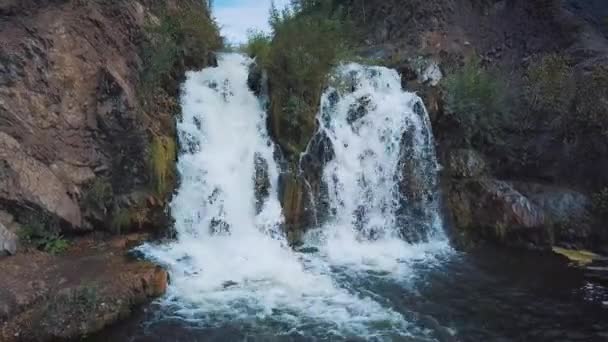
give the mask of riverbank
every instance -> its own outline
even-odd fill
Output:
[[[53,255],[34,250],[0,261],[0,338],[3,342],[20,341],[45,341],[59,339],[74,339],[96,332],[120,319],[128,317],[134,308],[164,294],[167,288],[168,276],[165,270],[149,262],[137,260],[128,254],[130,249],[143,241],[147,237],[141,234],[107,238],[80,238],[72,241],[70,247],[61,255]]]

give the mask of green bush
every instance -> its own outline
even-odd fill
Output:
[[[219,33],[219,28],[203,5],[185,2],[173,10],[164,9],[159,11],[158,20],[147,25],[146,29],[148,40],[143,44],[144,68],[141,78],[140,91],[144,97],[151,95],[156,87],[163,87],[165,82],[170,79],[177,64],[183,59],[187,59],[190,64],[202,66],[208,64],[208,57],[211,52],[221,48],[223,43]]]
[[[608,217],[608,186],[596,193],[592,197],[592,204],[593,212],[602,217]]]
[[[525,94],[531,109],[537,112],[549,112],[557,114],[566,114],[570,111],[576,90],[576,86],[573,71],[565,57],[555,54],[550,54],[538,58],[530,64],[527,70],[527,81]]]
[[[477,61],[470,61],[461,68],[445,78],[442,82],[444,87],[445,93],[446,110],[459,124],[464,133],[465,142],[470,145],[475,137],[486,141],[496,141],[499,128],[505,124],[509,109],[507,101],[507,90],[506,83],[499,77],[482,68]]]
[[[115,234],[121,234],[130,228],[132,223],[131,216],[129,210],[123,208],[119,208],[114,211],[112,215],[111,222],[111,227]]]
[[[268,73],[270,89],[270,109],[272,121],[272,129],[280,144],[290,155],[295,156],[302,152],[315,129],[315,115],[320,101],[320,97],[328,74],[339,61],[350,55],[348,29],[349,25],[332,1],[319,1],[301,0],[292,2],[292,6],[280,11],[273,7],[271,14],[270,23],[274,33],[269,49],[264,36],[252,35],[248,47],[263,59],[263,65]]]
[[[248,42],[240,49],[245,53],[251,58],[255,58],[261,67],[265,67],[266,63],[268,63],[268,60],[271,48],[272,41],[272,37],[262,31],[248,31]]]
[[[113,198],[113,190],[111,185],[108,179],[103,177],[97,177],[87,188],[83,197],[85,205],[89,208],[93,208],[102,211],[104,214],[110,206],[112,202]]]
[[[577,86],[578,91],[575,102],[575,109],[576,119],[585,126],[591,128],[608,137],[608,66],[597,66],[588,73],[583,75],[580,79]]]
[[[22,223],[22,225],[18,232],[19,238],[22,244],[53,254],[60,254],[66,251],[69,246],[69,244],[58,231],[59,230],[57,221],[49,218],[29,217]]]

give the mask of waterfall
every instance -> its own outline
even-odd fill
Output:
[[[327,221],[324,226],[310,234],[312,240],[320,240],[327,254],[336,258],[340,262],[360,267],[371,263],[371,267],[381,267],[393,273],[398,268],[400,259],[408,255],[423,255],[422,250],[441,248],[447,244],[439,213],[437,190],[437,174],[438,168],[429,118],[420,98],[414,94],[403,91],[400,78],[396,71],[381,67],[372,67],[355,64],[347,64],[338,68],[329,81],[330,85],[323,95],[318,115],[319,129],[305,154],[318,154],[302,158],[301,163],[324,164],[322,178],[324,193],[316,202],[325,202],[324,207],[328,208]]]
[[[248,68],[253,61],[238,54],[223,54],[218,57],[218,66],[188,73],[182,92],[182,114],[177,126],[181,148],[178,164],[181,182],[171,206],[177,233],[176,240],[160,244],[147,244],[139,250],[169,269],[171,280],[167,295],[161,302],[170,315],[204,327],[237,326],[260,336],[266,333],[313,336],[318,338],[400,336],[412,335],[418,330],[399,313],[379,302],[373,294],[360,292],[342,280],[349,270],[336,270],[334,262],[355,263],[367,257],[379,262],[363,262],[368,268],[381,267],[385,270],[405,270],[409,261],[420,261],[432,255],[427,246],[432,234],[428,234],[422,243],[412,244],[405,242],[397,229],[400,203],[395,184],[399,183],[398,169],[402,163],[399,133],[413,127],[414,146],[432,146],[423,115],[415,116],[416,97],[400,91],[395,74],[385,69],[358,69],[353,65],[341,68],[337,76],[354,71],[358,81],[348,86],[357,90],[342,92],[338,83],[325,94],[321,113],[322,129],[334,144],[335,158],[328,163],[322,177],[329,185],[332,217],[323,227],[337,238],[315,239],[311,234],[310,243],[316,243],[317,253],[296,252],[289,247],[280,228],[283,218],[277,193],[279,169],[273,157],[275,148],[266,131],[266,114],[260,101],[247,86]],[[366,92],[374,106],[365,116],[352,121],[349,110],[356,101],[360,101]],[[424,158],[431,152],[415,149],[416,158]],[[380,73],[363,81],[360,76],[373,72]],[[391,109],[396,109],[394,118],[389,115]]]

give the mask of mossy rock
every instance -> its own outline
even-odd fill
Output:
[[[579,266],[585,266],[591,264],[595,260],[600,258],[600,256],[592,252],[585,250],[575,250],[558,247],[553,247],[552,249],[554,253],[564,256],[570,260],[572,264]]]

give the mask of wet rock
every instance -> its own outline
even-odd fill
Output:
[[[254,161],[255,166],[254,183],[254,187],[256,202],[256,213],[260,213],[265,202],[269,195],[270,184],[270,180],[268,172],[268,164],[266,160],[258,153],[256,153]]]
[[[493,238],[505,243],[521,243],[519,237],[524,240],[530,239],[533,243],[549,243],[546,238],[540,238],[535,235],[542,234],[545,221],[545,214],[543,210],[518,191],[508,182],[487,178],[489,179],[475,179],[456,183],[451,190],[448,199],[456,226],[462,230],[475,232],[481,235]],[[516,234],[519,238],[508,239]]]
[[[356,103],[353,103],[349,109],[347,115],[347,122],[352,126],[354,122],[362,118],[371,110],[374,108],[370,108],[370,104],[372,104],[371,100],[368,95],[363,97],[358,98]]]
[[[305,179],[301,176],[295,175],[288,173],[283,173],[279,179],[279,197],[282,203],[285,220],[284,225],[284,230],[290,244],[295,246],[301,244],[301,239],[306,229],[314,226],[316,219],[316,211],[312,204],[310,195],[311,193]]]
[[[265,91],[267,86],[266,85],[267,79],[266,81],[266,76],[264,72],[257,63],[252,63],[249,68],[249,76],[248,74],[247,84],[250,90],[257,96],[262,95]]]

